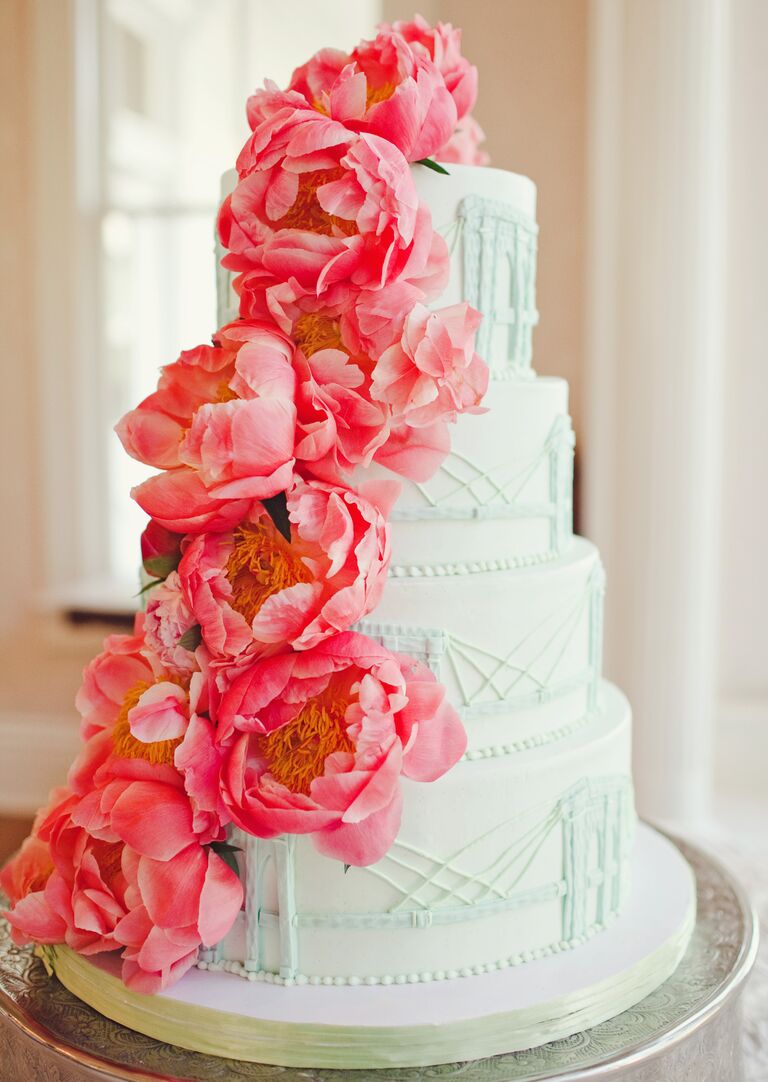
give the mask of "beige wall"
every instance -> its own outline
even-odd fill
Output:
[[[1,497],[7,525],[0,533],[1,630],[12,626],[23,602],[24,583],[30,580],[39,552],[39,528],[32,511],[38,466],[32,423],[35,381],[35,368],[31,326],[34,308],[30,287],[32,260],[32,157],[30,83],[30,6],[23,0],[5,0],[0,5],[0,162],[0,237],[0,326],[2,330],[2,400],[0,422]]]
[[[17,723],[28,714],[74,722],[73,699],[83,665],[98,646],[101,629],[78,631],[36,609],[43,580],[43,531],[57,532],[57,523],[43,521],[40,512],[40,477],[42,469],[37,436],[39,431],[36,325],[46,312],[46,296],[36,297],[32,287],[34,254],[38,240],[34,220],[35,199],[61,178],[40,176],[35,167],[35,59],[32,46],[35,6],[27,0],[1,0],[0,5],[0,160],[4,166],[0,171],[0,315],[3,350],[0,404],[0,497],[4,518],[0,541],[0,725]],[[49,275],[48,288],[56,290],[56,274]],[[44,757],[46,748],[37,747],[35,753]]]

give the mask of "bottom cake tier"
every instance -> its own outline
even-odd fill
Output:
[[[465,1069],[468,1061],[533,1047],[582,1032],[633,1007],[668,979],[685,953],[695,921],[696,901],[694,877],[683,855],[667,840],[643,824],[638,831],[632,860],[633,886],[627,905],[612,927],[579,949],[533,961],[529,966],[501,969],[465,980],[369,987],[278,987],[262,982],[249,985],[225,972],[189,971],[177,985],[153,997],[129,991],[119,979],[120,961],[117,954],[85,958],[64,947],[38,948],[50,970],[54,971],[66,988],[103,1015],[155,1039],[213,1056],[303,1068],[352,1068],[413,1067],[462,1061]]]
[[[254,980],[303,984],[405,984],[475,975],[517,965],[576,947],[609,924],[621,910],[628,893],[635,821],[630,771],[631,711],[625,697],[609,683],[601,686],[599,709],[587,724],[559,742],[497,758],[463,761],[441,780],[431,785],[406,784],[402,826],[397,840],[384,859],[368,868],[348,868],[317,853],[307,836],[285,836],[272,840],[236,835],[246,892],[246,906],[227,938],[201,956],[201,968],[228,970]]]

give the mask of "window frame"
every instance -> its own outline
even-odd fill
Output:
[[[107,215],[117,209],[132,216],[179,217],[215,212],[215,207],[148,201],[146,206],[130,207],[108,197],[105,116],[102,65],[107,30],[103,0],[60,0],[53,12],[45,0],[34,0],[33,37],[34,72],[35,186],[33,210],[35,224],[34,293],[45,305],[45,318],[36,322],[40,409],[38,414],[41,475],[38,518],[43,525],[44,570],[38,603],[45,610],[120,616],[137,608],[138,552],[136,581],[120,578],[111,569],[108,457],[105,450],[108,387],[102,360],[107,345],[104,321],[102,226]],[[57,184],[48,186],[43,178],[56,176]]]
[[[216,208],[188,202],[149,199],[133,208],[109,197],[107,190],[107,109],[102,66],[107,55],[107,13],[116,12],[139,32],[160,18],[181,35],[188,8],[174,0],[31,0],[33,187],[31,198],[34,236],[30,287],[45,316],[34,321],[38,407],[35,416],[39,459],[36,515],[43,549],[36,604],[45,611],[125,615],[137,607],[139,551],[136,547],[137,578],[121,579],[112,572],[109,455],[105,452],[111,387],[103,361],[107,348],[102,229],[106,214],[116,209],[124,213],[177,218],[211,212],[211,229]],[[239,113],[250,86],[250,70],[257,58],[246,42],[257,40],[270,13],[254,0],[231,0],[236,28],[229,91],[237,100],[228,104]],[[344,20],[342,10],[335,12],[329,35],[333,38]],[[367,0],[365,8],[380,17],[383,5],[377,0]],[[194,0],[204,12],[208,0]],[[215,267],[211,258],[211,280],[215,282]]]

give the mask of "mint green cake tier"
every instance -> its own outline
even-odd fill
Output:
[[[695,890],[692,872],[677,848],[650,828],[640,827],[635,855],[635,890],[625,910],[611,928],[579,949],[469,979],[390,987],[281,987],[259,982],[245,982],[228,974],[190,971],[172,991],[152,998],[128,992],[119,980],[115,958],[95,963],[64,948],[44,949],[45,957],[59,979],[72,993],[109,1018],[156,1039],[210,1055],[295,1067],[367,1068],[426,1065],[478,1058],[538,1045],[590,1028],[639,1002],[670,976],[685,952],[695,921]]]

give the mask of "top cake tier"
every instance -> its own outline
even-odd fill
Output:
[[[430,207],[434,227],[445,237],[450,253],[450,276],[447,288],[433,306],[441,307],[466,300],[484,315],[475,344],[477,352],[488,364],[494,379],[531,374],[532,330],[538,320],[535,299],[536,260],[537,254],[536,187],[529,178],[499,169],[462,165],[446,165],[447,176],[417,163],[412,167],[419,197]]]
[[[536,258],[537,254],[536,187],[528,178],[502,170],[478,166],[446,165],[447,175],[416,163],[412,168],[419,196],[430,208],[434,227],[444,236],[450,253],[450,274],[447,288],[432,305],[440,308],[466,300],[483,314],[476,344],[477,353],[488,363],[493,378],[500,379],[531,375],[532,331],[538,319],[535,301]],[[218,295],[220,325],[238,317],[237,299],[232,290],[229,273],[220,267],[221,249],[217,247],[217,263],[220,275]],[[222,197],[232,191],[237,180],[234,170],[222,177]]]

